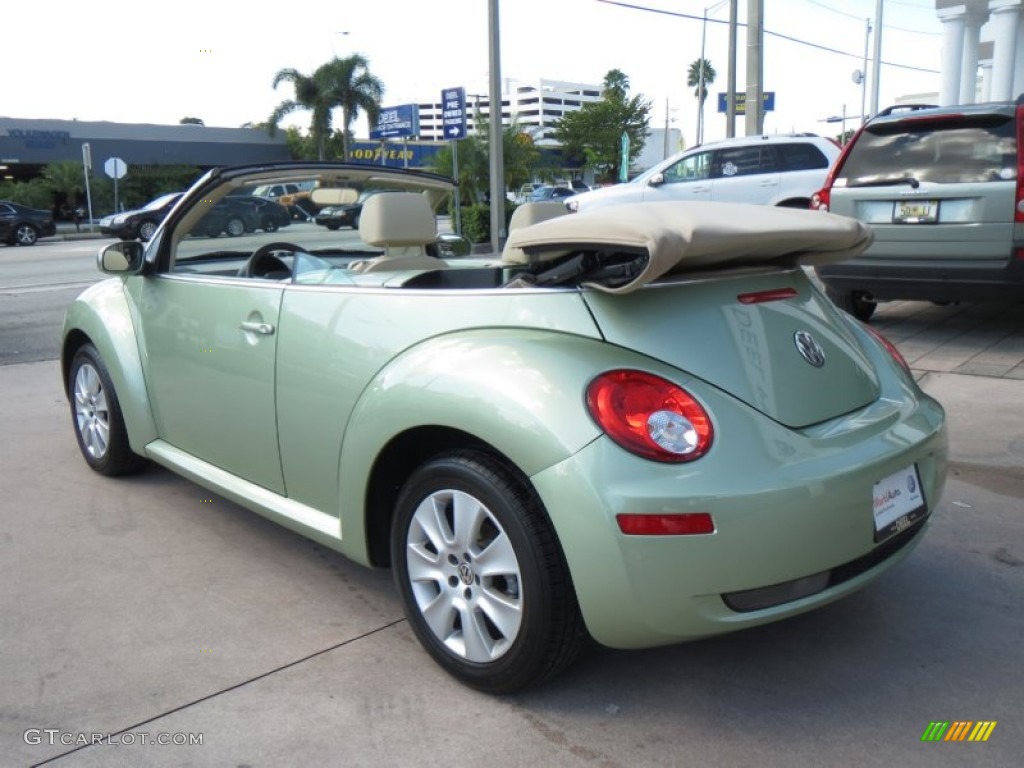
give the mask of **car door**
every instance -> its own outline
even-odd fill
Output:
[[[713,153],[709,151],[697,151],[683,156],[675,163],[664,169],[659,176],[654,176],[645,187],[643,194],[643,201],[672,200],[694,201],[699,200],[710,200],[712,193],[711,172]]]
[[[185,268],[143,278],[139,316],[146,380],[159,437],[186,453],[281,495],[284,489],[276,427],[274,371],[278,325],[283,289],[279,283],[229,275],[189,274]]]
[[[712,173],[713,179],[710,199],[714,201],[756,204],[770,204],[777,199],[781,176],[769,147],[765,145],[747,145],[735,147],[722,148],[716,151]]]
[[[4,203],[0,203],[0,241],[5,241],[11,238],[17,217],[17,213],[11,206]]]

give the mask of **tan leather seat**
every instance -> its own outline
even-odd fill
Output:
[[[376,271],[433,270],[447,268],[447,263],[426,253],[426,246],[436,241],[436,226],[434,214],[425,196],[410,192],[381,192],[368,198],[364,204],[360,215],[359,232],[362,239],[368,245],[385,248],[385,252],[382,256],[350,265],[349,270],[364,273]]]

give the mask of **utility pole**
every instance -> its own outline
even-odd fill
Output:
[[[764,0],[748,0],[747,53],[746,61],[747,81],[745,106],[746,122],[746,136],[759,135],[763,132],[763,63],[762,59],[763,47],[763,20]]]
[[[728,62],[726,108],[727,112],[726,134],[727,138],[735,138],[735,129],[736,107],[735,101],[736,85],[737,30],[737,10],[738,0],[730,0],[729,15],[728,50]]]
[[[879,97],[881,66],[881,44],[883,24],[882,18],[883,14],[883,0],[876,0],[876,12],[875,17],[876,25],[873,52],[874,62],[874,74],[872,84],[871,105],[870,116],[876,115],[879,110]]]
[[[490,110],[489,133],[490,155],[490,214],[491,248],[494,254],[500,253],[502,242],[505,236],[505,202],[504,181],[502,107],[499,30],[499,0],[489,0],[489,33],[490,71],[489,86]]]

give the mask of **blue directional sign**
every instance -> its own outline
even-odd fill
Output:
[[[465,88],[461,87],[442,89],[442,116],[443,138],[451,140],[464,138],[467,133],[467,127],[465,103]]]
[[[419,132],[419,125],[418,104],[407,104],[398,106],[381,108],[376,127],[372,129],[370,133],[371,139],[399,138],[417,136]]]
[[[774,111],[775,101],[775,92],[766,91],[761,93],[765,112],[770,111]],[[735,96],[736,114],[741,115],[745,114],[745,110],[746,92],[736,92]],[[727,112],[726,93],[722,92],[718,92],[718,112],[723,113]]]

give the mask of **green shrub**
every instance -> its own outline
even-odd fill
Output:
[[[462,235],[474,243],[487,243],[491,240],[490,223],[490,205],[476,204],[469,206],[463,206],[462,211]],[[508,202],[505,207],[505,217],[506,231],[513,212],[517,206]]]

